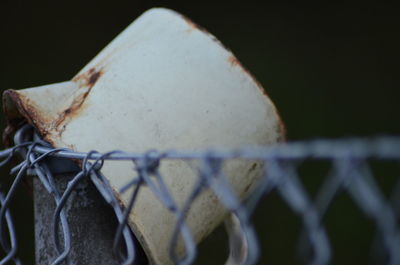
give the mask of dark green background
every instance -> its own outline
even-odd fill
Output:
[[[400,133],[398,118],[400,113],[399,94],[399,10],[395,5],[381,1],[318,3],[279,1],[117,1],[19,1],[1,0],[0,5],[0,89],[23,88],[68,80],[76,73],[109,42],[139,15],[150,7],[161,6],[172,8],[186,15],[218,37],[261,82],[279,110],[286,125],[289,140],[300,140],[322,137],[369,136]],[[346,196],[340,196],[327,216],[327,224],[335,252],[334,264],[368,264],[373,227],[360,213]],[[256,215],[258,231],[264,247],[261,264],[295,264],[295,241],[299,228],[299,223],[275,194],[266,198]],[[21,255],[27,259],[32,257],[32,228],[30,199],[22,189],[14,206],[14,215],[18,222],[21,239]],[[208,264],[220,264],[225,250],[220,241],[224,234],[220,231],[213,235],[202,247],[202,257],[208,260]],[[311,193],[317,188],[325,172],[320,165],[321,175],[314,174],[303,179]],[[383,181],[384,189],[390,190],[391,182]]]

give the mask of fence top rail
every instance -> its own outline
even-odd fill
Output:
[[[267,146],[247,146],[240,148],[229,150],[225,148],[214,148],[193,151],[169,150],[165,151],[151,150],[147,152],[133,152],[118,150],[102,153],[92,151],[89,156],[89,152],[80,152],[65,148],[61,148],[55,149],[47,143],[42,141],[34,142],[19,142],[16,146],[0,151],[0,157],[6,157],[19,148],[31,145],[34,151],[40,154],[47,154],[50,156],[81,160],[85,159],[94,160],[100,159],[105,160],[131,160],[140,159],[146,157],[152,158],[175,159],[188,159],[186,160],[210,158],[211,159],[235,159],[235,158],[260,160],[273,159],[293,160],[305,158],[322,159],[338,159],[342,158],[365,159],[369,158],[396,159],[400,159],[400,136],[379,136],[381,137],[367,138],[329,139],[323,139],[304,141],[299,141],[276,143]]]

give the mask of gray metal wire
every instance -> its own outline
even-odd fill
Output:
[[[189,229],[185,222],[185,214],[199,195],[206,189],[210,189],[215,193],[222,203],[233,215],[233,221],[241,232],[237,236],[237,230],[227,229],[230,239],[231,247],[239,246],[246,247],[241,256],[234,252],[229,259],[237,264],[255,264],[259,256],[258,240],[250,219],[253,212],[261,198],[275,190],[302,222],[303,228],[299,238],[299,245],[308,258],[307,264],[330,264],[332,253],[329,238],[322,221],[325,214],[337,195],[342,192],[346,192],[365,216],[373,221],[380,236],[383,249],[387,252],[382,264],[400,264],[400,235],[398,222],[400,209],[400,177],[391,197],[391,201],[385,198],[375,181],[369,166],[369,160],[390,161],[400,162],[400,137],[387,137],[372,139],[324,140],[284,143],[266,147],[252,147],[229,151],[215,150],[205,150],[201,152],[183,152],[176,150],[162,152],[132,153],[121,151],[115,151],[104,153],[93,151],[86,153],[74,152],[67,149],[55,149],[36,137],[32,137],[32,128],[26,125],[15,134],[15,147],[0,151],[0,166],[7,164],[18,153],[24,160],[12,169],[11,173],[16,175],[12,184],[5,193],[0,193],[0,244],[6,255],[0,260],[0,265],[10,262],[21,264],[17,256],[16,233],[9,209],[9,205],[15,194],[16,189],[28,172],[34,173],[54,199],[56,206],[53,221],[53,234],[58,255],[52,264],[69,263],[68,258],[72,242],[65,210],[66,203],[79,182],[86,178],[90,179],[104,199],[113,209],[119,225],[115,233],[113,249],[120,259],[120,264],[133,264],[137,256],[137,246],[127,223],[128,215],[134,206],[137,195],[142,187],[147,186],[167,209],[176,216],[176,224],[170,245],[170,257],[177,264],[192,264],[196,256],[196,245]],[[182,208],[178,207],[163,180],[158,166],[165,160],[201,161],[197,174],[197,182]],[[232,159],[258,160],[263,162],[265,174],[256,189],[246,202],[241,202],[235,195],[221,169],[225,162]],[[101,172],[102,166],[110,160],[125,160],[134,162],[137,175],[119,191],[123,193],[134,187],[128,204],[123,210],[117,200],[107,179]],[[298,167],[305,159],[329,161],[332,168],[313,202],[302,184],[298,175]],[[55,185],[55,177],[48,163],[49,158],[57,158],[81,160],[81,168],[70,182],[64,192],[60,192]],[[180,259],[176,251],[176,246],[179,237],[183,238],[186,251],[186,255]],[[61,241],[58,234],[60,228],[63,236]],[[125,247],[125,251],[121,251],[121,243]]]

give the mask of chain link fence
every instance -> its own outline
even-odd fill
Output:
[[[201,152],[182,152],[178,150],[162,152],[152,151],[145,153],[131,153],[120,151],[101,153],[93,151],[84,154],[66,149],[55,149],[34,135],[31,127],[25,126],[17,132],[14,139],[15,146],[0,152],[1,161],[0,166],[8,164],[18,155],[23,161],[12,168],[10,174],[15,176],[11,187],[3,187],[0,196],[1,207],[0,216],[0,242],[5,255],[1,260],[0,264],[21,264],[17,254],[17,237],[9,207],[17,188],[26,176],[34,175],[52,197],[56,206],[53,215],[51,231],[54,242],[56,257],[51,264],[71,264],[68,258],[71,254],[73,242],[65,208],[73,192],[83,180],[90,179],[102,197],[112,208],[118,224],[115,231],[112,251],[119,259],[119,264],[134,264],[139,258],[140,247],[127,224],[129,214],[135,206],[135,200],[141,188],[148,187],[165,207],[176,217],[175,229],[170,241],[170,255],[175,264],[193,264],[197,253],[196,244],[185,221],[185,215],[198,196],[206,190],[211,190],[230,213],[226,227],[229,238],[230,255],[226,264],[256,264],[260,254],[260,249],[256,233],[251,221],[252,214],[262,198],[275,191],[289,207],[302,220],[302,231],[299,236],[299,243],[303,252],[307,258],[306,264],[330,264],[333,255],[329,237],[323,223],[324,215],[339,193],[347,193],[355,204],[375,225],[379,240],[379,246],[384,252],[380,264],[400,264],[400,235],[399,230],[400,196],[400,174],[396,171],[397,183],[393,188],[391,194],[388,198],[379,187],[370,166],[371,161],[390,161],[397,164],[400,160],[400,138],[388,137],[371,139],[325,140],[286,143],[263,147],[252,147],[229,151],[215,150],[205,150]],[[235,159],[263,161],[264,175],[250,197],[243,202],[238,199],[221,169],[226,162]],[[176,205],[159,169],[161,163],[168,160],[197,161],[197,181],[183,206]],[[119,192],[123,193],[133,189],[126,207],[121,206],[107,179],[101,172],[102,165],[116,160],[132,161],[137,176],[124,186]],[[304,161],[325,161],[329,163],[330,169],[314,199],[305,188],[298,174],[299,168]],[[63,171],[62,167],[74,167],[70,164],[69,158],[79,162],[80,168],[69,181],[65,189],[61,191],[57,186],[55,172]],[[180,237],[184,243],[186,254],[182,257],[175,252]]]

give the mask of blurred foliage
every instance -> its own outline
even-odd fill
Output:
[[[209,30],[234,52],[241,61],[259,80],[275,103],[285,122],[290,140],[307,139],[320,137],[367,136],[386,134],[400,134],[398,116],[400,112],[398,63],[400,50],[398,9],[388,1],[354,2],[350,1],[307,4],[303,1],[294,3],[287,1],[175,1],[138,0],[134,1],[46,1],[42,0],[30,1],[1,0],[0,5],[0,49],[2,53],[0,64],[0,89],[29,87],[69,80],[110,41],[140,14],[150,7],[161,6],[172,8],[186,15]],[[343,197],[337,200],[327,216],[327,226],[335,246],[334,264],[367,264],[369,245],[373,229],[348,198]],[[285,205],[272,195],[266,199],[256,214],[257,225],[264,248],[262,264],[293,264],[296,235],[299,231],[299,224]],[[32,263],[32,204],[29,197],[23,191],[14,203],[14,216],[18,223],[21,246],[20,253],[28,264]],[[207,264],[222,260],[227,250],[221,247],[224,234],[219,230],[200,247],[204,253],[211,250],[212,256],[201,257],[208,260]],[[312,170],[304,181],[311,190],[317,189],[322,177]],[[391,182],[380,181],[385,190],[390,188]],[[2,171],[2,183],[7,182],[7,171]],[[0,122],[4,127],[4,117]],[[217,249],[221,256],[216,255]]]

